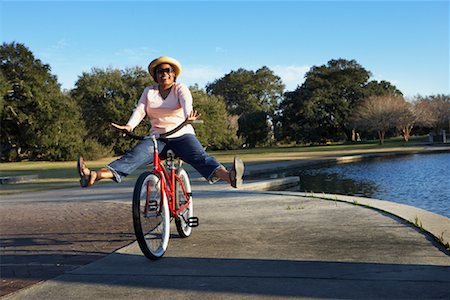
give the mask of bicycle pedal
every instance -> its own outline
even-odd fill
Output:
[[[158,208],[158,202],[155,200],[150,200],[148,203],[148,210],[151,211],[156,211]]]
[[[196,217],[190,217],[189,219],[188,217],[187,224],[190,227],[195,227],[199,226],[199,219]]]

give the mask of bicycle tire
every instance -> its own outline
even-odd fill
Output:
[[[189,218],[193,218],[193,201],[191,191],[191,187],[189,177],[186,171],[182,168],[177,168],[176,173],[182,182],[186,192],[189,195],[190,203],[187,208],[187,209],[182,212],[175,218],[175,222],[177,230],[181,238],[186,238],[190,236],[192,232],[192,227],[188,223]],[[187,202],[186,196],[185,195],[178,180],[176,180],[175,185],[175,205],[176,209],[178,209]]]
[[[170,218],[167,200],[164,192],[161,192],[161,185],[159,176],[150,172],[144,172],[138,177],[133,194],[133,203],[132,207],[134,231],[141,250],[146,257],[152,260],[155,260],[163,256],[167,248],[170,236]],[[144,211],[147,205],[147,213]],[[149,202],[146,201],[148,196]]]

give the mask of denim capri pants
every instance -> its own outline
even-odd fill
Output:
[[[214,176],[216,170],[222,166],[216,159],[208,154],[200,143],[195,135],[191,134],[186,134],[179,137],[158,140],[158,151],[161,158],[165,158],[168,150],[174,151],[177,156],[193,167],[205,178],[211,183],[217,182],[218,178]],[[122,157],[112,162],[106,166],[113,173],[115,182],[121,182],[123,178],[127,176],[144,164],[149,164],[153,163],[153,143],[151,139],[141,141],[134,147],[123,155]]]

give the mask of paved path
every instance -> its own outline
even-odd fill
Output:
[[[195,209],[201,223],[189,239],[181,239],[174,234],[165,257],[155,262],[147,260],[134,243],[112,254],[85,266],[71,270],[60,276],[7,296],[5,299],[171,299],[175,298],[192,299],[254,299],[265,298],[269,299],[290,297],[301,298],[325,298],[450,299],[450,255],[429,237],[397,218],[374,210],[350,204],[296,195],[273,194],[255,191],[237,191],[218,185],[211,186],[203,183],[194,185]],[[112,195],[107,185],[84,191],[60,190],[67,197],[74,200],[97,198],[115,204],[129,202],[130,187],[125,187]]]
[[[1,259],[0,272],[1,276],[0,289],[0,296],[13,292],[41,281],[50,279],[103,257],[120,248],[133,242],[135,238],[132,226],[131,213],[131,205],[126,203],[92,202],[34,202],[2,203],[0,207],[0,217],[1,245],[0,249]]]

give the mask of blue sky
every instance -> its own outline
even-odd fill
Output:
[[[145,68],[152,59],[161,55],[173,56],[181,62],[184,69],[178,81],[191,85],[197,83],[200,87],[221,77],[232,70],[243,68],[254,71],[263,66],[267,66],[283,79],[287,91],[293,90],[304,81],[304,74],[312,67],[326,64],[329,60],[339,58],[354,59],[371,73],[374,80],[386,80],[395,85],[409,98],[416,95],[449,94],[449,1],[360,1],[184,1],[97,1],[47,1],[0,1],[1,16],[0,35],[3,42],[22,42],[40,59],[51,66],[52,73],[56,75],[63,88],[71,89],[79,76],[95,67],[105,68],[110,67],[123,69],[127,67],[139,66]]]

